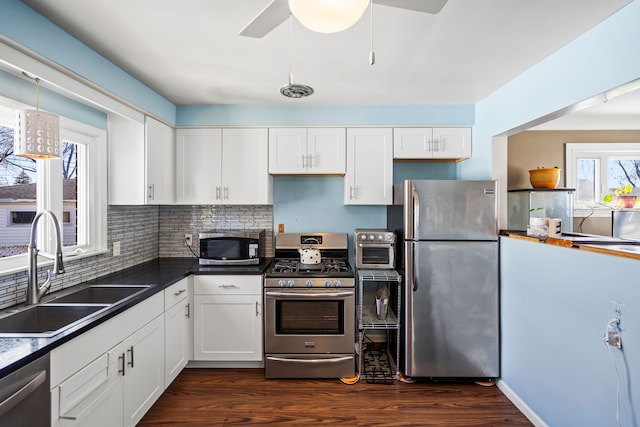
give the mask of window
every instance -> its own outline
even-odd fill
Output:
[[[27,268],[26,252],[30,237],[30,226],[38,210],[49,209],[59,218],[65,257],[96,253],[106,250],[106,132],[62,117],[60,121],[61,128],[62,154],[61,159],[49,160],[34,160],[12,155],[14,108],[26,108],[12,101],[0,97],[0,273],[22,270]],[[47,219],[43,218],[38,225],[38,247],[43,251],[52,252],[55,241],[53,228]]]
[[[566,176],[567,186],[576,189],[575,198],[575,211],[584,210],[595,211],[608,216],[611,208],[602,202],[605,195],[614,191],[617,187],[624,187],[628,184],[635,188],[632,194],[640,195],[640,143],[567,143],[565,147],[566,159]],[[576,212],[576,216],[583,216],[587,212]]]

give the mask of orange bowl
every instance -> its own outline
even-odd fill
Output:
[[[560,168],[541,168],[539,169],[534,169],[529,171],[530,177],[530,182],[533,188],[556,188],[559,182],[560,176]]]

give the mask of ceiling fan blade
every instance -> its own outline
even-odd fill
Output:
[[[393,7],[433,14],[439,13],[448,0],[373,0],[374,3],[383,5]]]
[[[269,4],[244,28],[238,33],[242,36],[257,38],[263,37],[287,19],[290,13],[290,12],[287,0],[274,0]]]

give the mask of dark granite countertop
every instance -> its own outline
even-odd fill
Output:
[[[88,320],[66,330],[55,336],[47,338],[22,338],[16,337],[8,338],[4,337],[0,338],[0,378],[36,359],[77,336],[102,323],[191,274],[206,275],[262,275],[271,262],[271,258],[263,258],[259,265],[247,266],[200,266],[196,258],[159,258],[87,282],[80,285],[103,284],[154,285],[129,300],[113,306]],[[45,296],[43,302],[53,297]],[[59,292],[67,292],[69,288]]]

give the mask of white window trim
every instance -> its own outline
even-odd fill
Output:
[[[585,158],[598,159],[601,166],[598,169],[599,174],[596,178],[597,182],[596,199],[601,201],[607,191],[606,184],[608,177],[608,170],[606,166],[603,169],[602,165],[608,165],[608,157],[630,156],[630,155],[640,159],[640,143],[628,142],[622,143],[565,143],[565,156],[566,186],[570,188],[577,188],[577,172],[575,167],[579,158]],[[610,217],[612,209],[602,203],[597,203],[591,207],[577,202],[574,202],[574,217]]]
[[[61,138],[85,144],[89,147],[86,160],[89,166],[79,165],[78,175],[85,174],[84,181],[87,188],[83,188],[82,180],[78,180],[80,187],[77,192],[87,191],[85,201],[78,200],[78,212],[86,211],[89,224],[86,228],[78,227],[78,237],[81,242],[86,235],[87,244],[67,247],[63,247],[64,259],[78,258],[96,255],[107,252],[107,136],[106,131],[60,116]],[[49,180],[38,180],[37,210],[50,209],[58,218],[62,218],[63,203],[62,198],[62,185],[57,189],[58,194],[53,195]],[[28,258],[26,253],[0,259],[0,275],[28,270]],[[62,176],[62,160],[56,160],[37,160],[39,169],[47,176]],[[49,221],[41,220],[38,232],[47,233],[39,235],[39,241],[49,243],[40,249],[46,252],[51,252],[54,240],[53,230],[48,228]],[[14,109],[32,107],[0,96],[0,102],[3,106]],[[0,123],[13,127],[13,114],[7,114],[0,110]],[[40,256],[38,266],[53,264],[46,258]],[[82,221],[78,216],[77,221]]]

